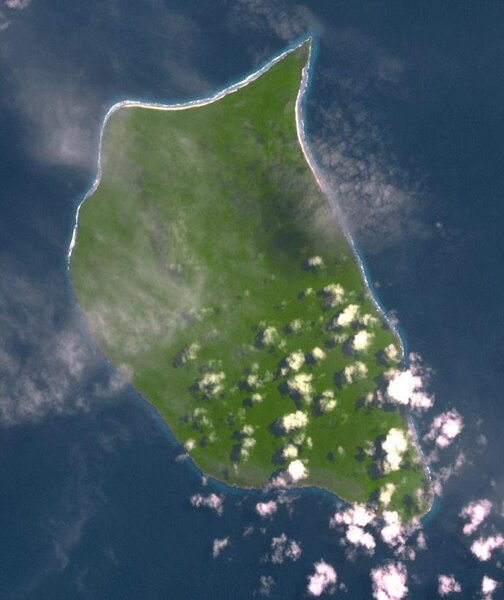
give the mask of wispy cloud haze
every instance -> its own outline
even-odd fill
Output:
[[[49,276],[36,284],[14,270],[13,266],[4,263],[1,291],[0,308],[3,337],[3,346],[0,353],[0,423],[4,425],[37,421],[49,414],[66,414],[88,410],[94,401],[118,394],[126,382],[115,374],[105,373],[102,358],[85,332],[83,324],[77,318],[77,314],[68,310],[66,293],[67,288],[58,276]]]

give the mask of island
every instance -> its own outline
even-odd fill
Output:
[[[398,336],[374,301],[358,258],[334,208],[321,189],[304,134],[303,109],[313,51],[311,40],[304,40],[240,82],[205,100],[167,106],[125,101],[111,108],[102,127],[97,181],[80,205],[69,256],[69,268],[74,290],[94,339],[107,357],[158,412],[192,461],[204,474],[232,485],[249,488],[318,486],[349,502],[372,503],[379,509],[396,510],[404,519],[420,515],[429,507],[429,478],[405,410],[386,399],[386,388],[392,374],[401,368],[402,348]]]

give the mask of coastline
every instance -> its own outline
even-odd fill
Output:
[[[97,174],[91,186],[77,206],[73,231],[67,254],[67,268],[69,273],[71,256],[76,244],[79,221],[80,206],[98,189],[102,174],[102,145],[105,128],[112,114],[121,108],[138,107],[164,111],[176,111],[205,106],[218,101],[228,95],[237,92],[256,80],[286,56],[308,43],[309,44],[308,59],[302,71],[301,81],[296,99],[295,114],[297,137],[304,156],[320,190],[334,212],[344,235],[350,246],[371,301],[396,338],[401,349],[401,361],[404,369],[408,364],[408,357],[406,353],[406,345],[397,327],[379,300],[370,279],[369,273],[346,223],[332,188],[326,182],[313,157],[306,134],[306,120],[304,116],[304,102],[309,88],[311,72],[314,61],[315,36],[309,35],[293,44],[252,73],[207,97],[173,104],[132,100],[123,100],[112,105],[105,115],[100,129],[98,147]],[[412,442],[422,463],[423,470],[432,490],[432,476],[420,444],[418,433],[414,424],[411,411],[407,410],[403,413]],[[220,484],[237,489],[253,491],[264,491],[265,488],[241,486],[223,481],[210,475],[209,477]],[[324,491],[348,504],[344,498],[319,486],[305,485],[285,489],[290,490],[314,489]],[[436,497],[433,492],[428,499],[429,507],[418,518],[425,518],[433,507]],[[191,460],[192,464],[203,477],[204,473]]]
[[[313,36],[308,35],[290,46],[258,69],[244,78],[216,92],[209,97],[171,104],[131,100],[124,100],[116,103],[111,106],[103,119],[99,134],[98,149],[97,174],[91,186],[77,206],[74,225],[67,255],[67,266],[69,270],[69,263],[76,241],[78,226],[78,219],[81,206],[96,190],[100,182],[102,171],[102,162],[101,164],[103,136],[106,125],[112,114],[121,108],[136,107],[165,111],[177,111],[197,107],[202,107],[213,103],[230,94],[237,92],[256,80],[285,57],[305,44],[309,42],[309,57],[307,65],[311,63]],[[296,103],[296,114],[298,109],[299,93]],[[300,91],[304,84],[303,83],[301,83]],[[302,72],[304,77],[305,67]]]
[[[365,285],[369,293],[370,299],[377,310],[394,334],[400,345],[401,361],[404,369],[408,367],[409,360],[407,352],[407,345],[403,339],[396,323],[392,321],[388,313],[381,303],[370,280],[369,272],[359,252],[331,187],[325,180],[314,159],[308,141],[305,126],[306,121],[303,111],[303,103],[309,87],[310,69],[314,61],[313,50],[314,39],[310,37],[310,42],[308,60],[306,65],[303,69],[303,74],[296,102],[296,126],[300,145],[306,161],[322,193],[330,204],[335,213],[342,230],[356,260]],[[432,491],[427,501],[428,507],[425,512],[421,514],[419,518],[425,518],[434,506],[436,496],[433,490],[432,474],[421,446],[417,429],[413,421],[411,410],[407,410],[404,414],[411,440],[420,458],[425,476]]]

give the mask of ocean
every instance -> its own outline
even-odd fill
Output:
[[[500,3],[356,2],[346,5],[324,0],[296,4],[280,0],[266,4],[250,0],[120,2],[115,1],[9,0],[0,3],[0,173],[2,178],[0,232],[2,347],[0,351],[0,598],[10,599],[196,599],[305,598],[317,562],[332,566],[337,582],[327,581],[326,595],[351,599],[398,598],[441,598],[439,575],[452,576],[460,586],[459,598],[504,598],[502,566],[503,524],[504,321],[502,140],[504,132],[504,7]],[[189,462],[180,459],[181,450],[153,409],[117,375],[95,347],[74,298],[66,263],[77,206],[95,178],[98,138],[102,119],[112,104],[125,99],[172,103],[205,97],[244,76],[308,32],[318,37],[318,48],[306,110],[306,127],[312,153],[331,186],[381,302],[399,327],[435,406],[413,417],[421,439],[428,434],[439,415],[457,415],[461,429],[445,448],[427,440],[423,444],[440,497],[417,531],[394,544],[385,544],[380,524],[370,531],[377,543],[372,552],[350,544],[343,528],[328,525],[334,514],[346,510],[335,497],[313,489],[280,494],[236,490],[205,480]],[[214,494],[222,500],[222,512],[192,505],[191,498]],[[472,502],[489,509],[468,529],[469,516],[459,516]],[[276,501],[277,513],[264,519],[257,513],[257,502]],[[398,588],[385,591],[387,566]],[[292,540],[302,549],[299,556],[288,552]],[[215,540],[227,541],[214,558]]]

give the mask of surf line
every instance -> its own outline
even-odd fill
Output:
[[[104,116],[100,130],[98,147],[97,172],[94,181],[77,206],[73,230],[67,254],[67,268],[69,269],[71,256],[76,244],[80,207],[98,188],[102,173],[102,152],[104,131],[108,121],[114,112],[124,107],[132,107],[149,108],[154,110],[171,111],[185,110],[189,108],[206,106],[242,89],[259,78],[266,72],[281,61],[284,57],[298,49],[305,44],[309,44],[308,60],[302,71],[302,77],[295,104],[295,118],[298,141],[306,161],[321,191],[334,211],[346,239],[349,244],[372,302],[378,312],[393,332],[400,346],[402,364],[404,368],[408,367],[408,357],[405,342],[397,326],[379,300],[372,284],[368,270],[351,233],[333,190],[318,167],[312,153],[307,137],[304,114],[304,103],[309,87],[314,60],[314,51],[315,37],[309,34],[291,45],[254,72],[205,98],[170,104],[135,100],[123,100],[112,105]],[[432,475],[419,441],[417,430],[410,413],[406,419],[414,443],[421,458],[427,478],[432,485]],[[432,502],[427,512],[432,508]]]
[[[67,268],[76,243],[80,208],[85,201],[97,190],[102,174],[102,151],[104,130],[108,121],[113,113],[124,107],[139,107],[167,111],[185,110],[189,108],[206,106],[215,102],[230,94],[242,89],[260,77],[289,54],[308,43],[309,50],[307,63],[303,69],[301,82],[296,99],[295,116],[298,139],[305,159],[322,193],[326,197],[335,213],[353,253],[373,304],[379,313],[394,333],[400,345],[402,363],[406,368],[408,360],[405,343],[396,325],[378,299],[370,280],[370,276],[363,259],[360,254],[332,189],[325,179],[315,162],[307,139],[303,105],[309,86],[310,74],[314,61],[314,38],[311,34],[299,40],[258,69],[244,78],[215,93],[209,97],[171,104],[133,100],[125,100],[115,103],[107,112],[101,125],[99,137],[97,174],[91,186],[77,206],[75,220],[71,239],[67,255]]]
[[[99,134],[97,174],[91,186],[77,206],[74,225],[67,255],[67,268],[76,243],[79,214],[81,206],[96,190],[101,179],[102,171],[102,151],[104,131],[108,121],[114,112],[124,107],[137,107],[168,111],[184,110],[195,107],[202,107],[213,103],[232,93],[237,92],[256,80],[285,57],[305,44],[309,43],[309,51],[307,63],[303,69],[300,87],[297,94],[295,115],[298,139],[304,156],[320,189],[335,211],[346,238],[351,247],[360,271],[373,303],[380,314],[394,332],[400,345],[402,362],[406,365],[407,359],[404,342],[396,324],[392,321],[388,313],[379,301],[373,289],[367,269],[354,241],[332,189],[327,183],[317,166],[307,140],[303,107],[304,99],[307,94],[314,60],[314,38],[311,34],[302,38],[273,58],[257,70],[238,81],[216,92],[209,97],[171,104],[133,100],[123,100],[112,105],[104,117]]]
[[[102,173],[102,151],[104,130],[112,114],[121,108],[130,107],[150,108],[155,110],[172,111],[185,110],[189,108],[206,106],[242,89],[259,78],[271,68],[281,61],[284,57],[298,49],[306,43],[310,44],[309,56],[311,53],[313,36],[307,36],[297,41],[258,69],[244,78],[216,92],[209,97],[171,104],[133,100],[123,100],[112,105],[107,112],[103,120],[100,130],[98,148],[97,174],[91,186],[77,206],[76,213],[72,235],[67,254],[67,268],[69,269],[70,259],[76,243],[80,207],[96,190],[100,182]]]
[[[334,212],[355,257],[360,272],[373,304],[386,323],[394,333],[400,345],[401,361],[404,369],[408,368],[409,361],[406,344],[397,325],[392,319],[379,300],[370,279],[370,275],[364,260],[359,252],[333,190],[319,169],[311,151],[306,132],[305,126],[306,120],[303,112],[304,102],[309,86],[310,70],[314,62],[313,49],[313,38],[309,37],[309,54],[307,64],[303,69],[302,78],[296,101],[296,125],[299,142],[306,161],[322,193],[326,198]],[[436,497],[433,491],[433,476],[431,470],[421,446],[417,429],[410,408],[406,413],[406,422],[414,445],[420,458],[425,476],[430,485],[430,491],[428,501],[428,508],[421,518],[426,518],[435,504]]]
[[[355,257],[360,271],[373,303],[379,313],[394,333],[399,342],[402,362],[407,363],[406,346],[396,325],[391,318],[376,296],[364,261],[357,249],[357,247],[332,189],[320,171],[313,157],[307,138],[305,126],[306,120],[303,113],[303,103],[309,87],[310,73],[313,63],[313,39],[309,37],[309,55],[307,63],[303,70],[301,85],[299,89],[296,104],[296,124],[299,142],[306,161],[322,193],[328,200],[335,213]]]

